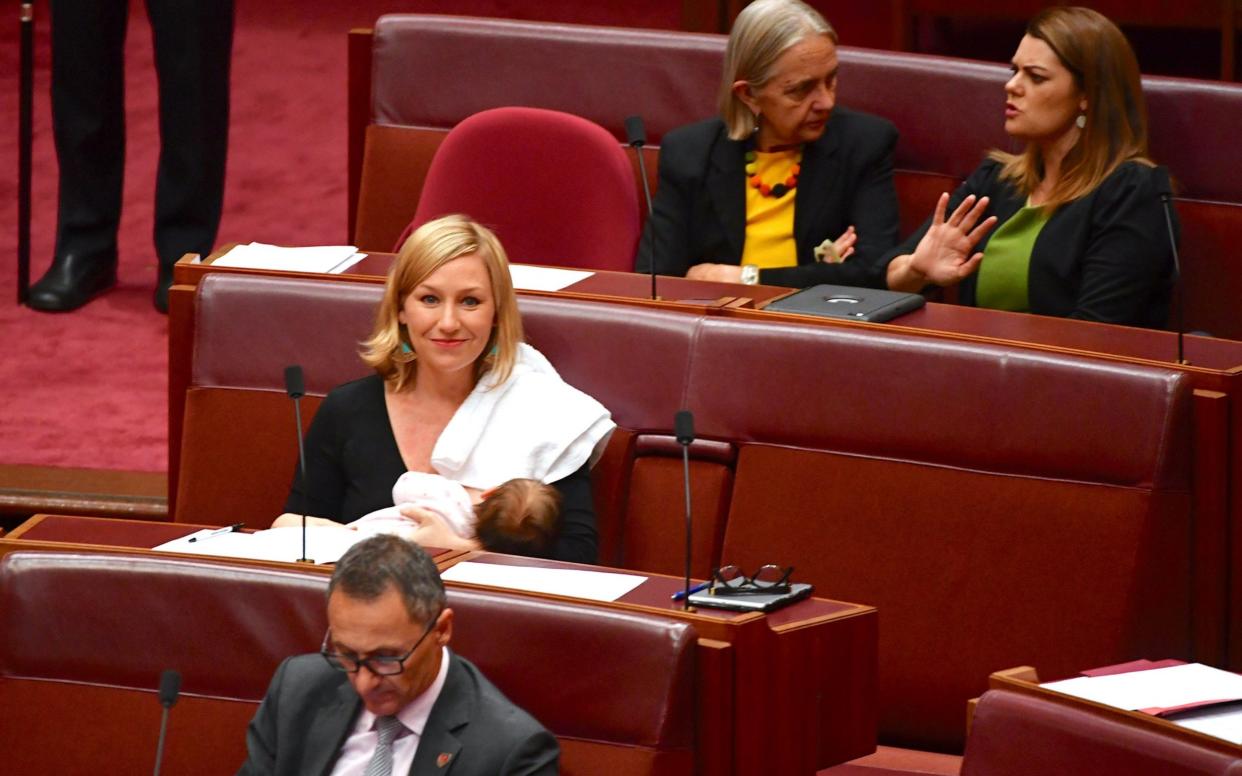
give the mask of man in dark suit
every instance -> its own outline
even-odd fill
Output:
[[[115,285],[117,273],[117,234],[121,213],[125,153],[124,54],[129,0],[53,0],[51,4],[53,129],[59,167],[58,227],[54,258],[46,274],[30,288],[29,306],[44,311],[74,310]],[[154,243],[159,265],[154,304],[165,313],[173,265],[186,252],[208,253],[212,249],[221,217],[229,123],[229,86],[234,14],[233,0],[147,0],[159,87],[160,155],[156,181]]]
[[[554,737],[529,715],[514,705],[468,661],[448,652],[454,612],[446,607],[444,588],[433,562],[418,546],[393,536],[377,536],[355,545],[337,564],[328,592],[328,630],[321,653],[292,657],[281,665],[247,732],[248,759],[239,772],[242,776],[276,775],[371,776],[441,774],[480,776],[558,773],[559,748]]]

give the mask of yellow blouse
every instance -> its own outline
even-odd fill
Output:
[[[762,268],[788,267],[797,265],[796,243],[794,237],[794,216],[796,188],[779,198],[764,196],[750,184],[747,175],[746,194],[746,226],[742,264],[754,264]],[[761,180],[774,183],[784,181],[788,178],[801,153],[800,148],[787,151],[769,152],[756,152],[755,169]]]

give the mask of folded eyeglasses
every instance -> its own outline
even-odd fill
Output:
[[[794,569],[791,565],[783,568],[773,564],[762,565],[754,574],[747,575],[737,565],[726,565],[715,569],[709,591],[715,595],[759,595],[787,593],[791,591],[790,578]]]

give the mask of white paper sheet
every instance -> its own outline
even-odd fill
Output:
[[[511,264],[510,270],[513,286],[518,290],[558,291],[595,274],[589,271]]]
[[[1041,685],[1047,689],[1127,710],[1176,707],[1204,701],[1242,699],[1242,676],[1204,665],[1193,663],[1179,666],[1095,677],[1082,677]]]
[[[291,526],[249,533],[234,532],[215,534],[210,530],[204,530],[158,546],[153,549],[190,554],[272,561],[296,562],[302,554],[302,531],[300,526]],[[306,544],[308,557],[320,564],[336,562],[355,543],[370,536],[341,526],[308,526]]]
[[[287,271],[293,271],[338,274],[364,258],[364,254],[358,254],[356,246],[333,246],[283,247],[252,242],[248,244],[236,246],[228,252],[213,261],[214,266]]]
[[[1208,707],[1180,713],[1168,718],[1170,722],[1237,744],[1242,744],[1242,702],[1225,705]]]
[[[443,580],[480,584],[517,590],[555,594],[597,601],[616,601],[646,580],[646,576],[567,569],[557,569],[474,562],[461,562],[442,573]]]

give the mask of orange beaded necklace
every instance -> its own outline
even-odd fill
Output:
[[[746,162],[745,169],[748,185],[758,190],[761,195],[778,199],[796,188],[803,156],[803,150],[800,145],[796,158],[787,178],[774,184],[769,184],[761,179],[757,171],[757,153],[752,142],[748,142],[744,157]]]

